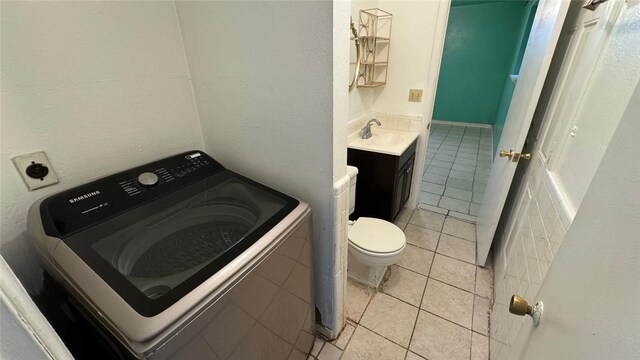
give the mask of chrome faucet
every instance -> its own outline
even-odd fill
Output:
[[[371,129],[372,123],[376,123],[379,126],[381,126],[381,122],[374,118],[370,120],[367,123],[365,127],[363,127],[361,137],[363,139],[367,139],[372,137]]]

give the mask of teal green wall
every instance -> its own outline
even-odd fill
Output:
[[[525,50],[537,7],[537,1],[532,1],[527,3],[526,9],[522,16],[521,27],[519,30],[518,42],[516,51],[512,56],[512,63],[510,69],[510,74],[519,74],[520,69]],[[495,121],[493,125],[493,150],[495,155],[497,150],[511,100],[515,86],[512,80],[508,78],[504,82],[503,90],[497,112]]]
[[[494,156],[498,146],[506,118],[510,103],[515,87],[515,83],[511,79],[507,78],[504,82],[504,86],[503,91],[497,113],[495,122],[493,125],[493,148]]]
[[[519,48],[525,12],[529,9],[528,2],[517,1],[481,3],[475,2],[454,1],[450,10],[436,97],[433,118],[437,120],[443,120],[485,124],[494,124],[498,114],[499,106],[504,96],[505,81],[513,68],[515,55]]]

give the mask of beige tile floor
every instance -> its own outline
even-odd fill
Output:
[[[421,191],[418,197],[419,207],[425,209],[470,221],[475,222],[482,202],[493,159],[492,130],[488,128],[471,127],[453,123],[443,124],[444,123],[433,124],[429,137],[425,162],[425,171],[422,178]]]
[[[347,322],[340,336],[336,340],[329,342],[317,337],[312,352],[308,359],[330,360],[334,359],[413,360],[454,360],[459,359],[476,360],[489,359],[489,315],[492,293],[492,270],[474,265],[475,253],[475,225],[455,218],[420,209],[412,212],[406,209],[395,223],[405,231],[408,245],[401,260],[390,268],[390,276],[377,291],[348,280],[346,306]]]

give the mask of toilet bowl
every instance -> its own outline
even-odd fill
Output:
[[[387,267],[397,262],[406,246],[406,238],[402,230],[392,223],[380,219],[365,217],[360,217],[348,227],[348,257],[347,272],[349,277],[363,284],[377,288],[383,280]],[[355,207],[355,189],[357,168],[348,166],[348,174],[350,178],[350,215]]]
[[[387,267],[397,262],[405,248],[406,244],[406,239],[404,234],[400,228],[389,222],[378,219],[365,217],[361,217],[348,229],[348,276],[357,281],[366,285],[377,288],[383,280]]]

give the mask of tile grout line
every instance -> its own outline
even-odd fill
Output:
[[[452,284],[450,284],[442,280],[436,278],[430,277],[428,277],[428,279],[432,279],[436,281],[452,287],[459,290],[463,291],[472,295],[481,297],[485,299],[490,299],[483,296],[479,295],[474,292],[472,292],[454,285]]]
[[[356,328],[360,326],[368,330],[397,345],[406,350],[405,353],[405,358],[407,356],[413,335],[413,331],[414,331],[420,311],[420,306],[415,306],[412,304],[410,304],[405,301],[385,292],[381,288],[380,292],[413,307],[417,308],[418,311],[416,317],[412,331],[412,332],[409,338],[409,344],[405,347],[390,339],[389,339],[383,335],[378,333],[372,329],[370,329],[358,321]],[[373,299],[378,292],[377,290],[373,297],[368,301],[368,302],[364,309],[360,319],[361,320],[370,304]],[[423,276],[427,277],[427,281],[425,283],[425,290],[426,288],[426,284],[428,281],[428,275],[421,274],[412,270],[408,269],[396,264],[393,264],[399,267]],[[341,358],[347,348],[353,337],[353,333],[345,346],[345,348],[340,357]],[[414,209],[409,218],[409,222],[414,214],[417,209]],[[433,257],[432,262],[428,272],[429,273],[433,264]],[[443,222],[442,228],[444,225],[444,220]],[[435,258],[435,252],[433,252],[434,256]],[[423,291],[423,297],[424,295],[424,289]]]
[[[405,354],[405,359],[408,352],[414,336],[418,320],[420,316],[420,312],[423,300],[426,292],[426,288],[428,284],[429,280],[429,276],[435,259],[435,251],[432,259],[427,276],[427,280],[424,287],[418,308],[418,313],[414,322],[413,328],[409,340],[409,344],[407,348],[407,354]],[[436,249],[438,247],[442,233],[442,229],[444,228],[444,220],[439,231],[440,235],[438,236],[438,240],[436,245]],[[415,212],[417,209],[413,211]],[[446,221],[446,215],[445,218]],[[413,212],[412,215],[413,217]]]
[[[480,193],[479,191],[475,191],[475,186],[476,188],[478,169],[480,168],[480,164],[479,166],[477,162],[475,168],[473,181],[472,188],[473,193],[472,196],[472,201],[473,199],[473,195],[477,194],[475,193]],[[478,157],[480,153],[480,148],[481,144],[478,144]],[[469,213],[471,213],[471,208],[469,208]]]
[[[422,226],[418,224],[412,223],[410,221],[406,223],[408,224],[406,225],[410,224],[421,228],[424,229],[441,232],[441,231],[435,229]],[[434,213],[436,212],[434,212],[429,210],[423,209],[416,209],[414,210],[419,210],[428,211]],[[437,213],[435,214],[441,215],[446,217],[447,215]]]
[[[371,329],[364,325],[359,325],[375,334],[393,343],[394,344],[399,346],[404,349],[408,351],[408,344],[407,347],[406,347],[400,344],[393,340],[392,340],[381,334],[372,329]],[[410,337],[409,341],[409,343],[411,339]],[[419,307],[418,310],[420,310]]]
[[[473,201],[473,197],[474,193],[473,189],[476,182],[476,177],[478,166],[478,159],[475,160],[477,160],[473,177],[472,186],[472,197],[471,201]],[[477,155],[477,159],[479,156],[480,142],[479,140],[478,146],[476,150]],[[469,208],[468,214],[470,215],[471,213],[471,205]]]
[[[468,265],[472,265],[476,267],[480,266],[479,265],[462,260],[448,255],[436,252],[434,252],[434,253],[450,259],[456,260],[464,263]],[[447,235],[446,233],[445,235]]]
[[[319,356],[321,352],[321,351],[324,347],[324,346],[327,342],[324,338],[318,337],[316,334],[316,338],[320,338],[322,340],[322,344],[319,349],[317,355]],[[312,356],[317,359],[317,356],[310,355]],[[315,344],[315,338],[314,340],[314,346]],[[312,346],[312,350],[313,352],[313,348]]]
[[[411,269],[405,267],[397,264],[393,264],[403,269],[422,276],[428,277],[428,275],[423,274]],[[434,258],[435,256],[435,251],[434,253]],[[430,251],[429,249],[428,251]]]
[[[473,344],[473,332],[480,336],[485,336],[490,342],[490,334],[484,334],[474,330],[476,305],[476,297],[488,300],[491,304],[491,299],[476,293],[478,277],[479,277],[478,265],[444,254],[439,253],[438,249],[442,239],[443,234],[454,238],[476,243],[473,241],[449,234],[443,232],[447,217],[448,218],[469,223],[463,219],[459,219],[451,215],[443,215],[444,219],[438,228],[439,230],[422,226],[410,222],[417,211],[421,211],[423,209],[413,209],[408,219],[407,223],[422,229],[438,232],[438,237],[435,245],[435,249],[431,250],[417,245],[406,243],[409,245],[414,246],[418,249],[429,251],[433,253],[432,260],[426,275],[396,264],[393,264],[404,270],[409,271],[414,274],[426,277],[425,284],[419,302],[417,306],[384,291],[382,287],[369,298],[363,311],[359,321],[361,321],[375,296],[379,293],[387,295],[391,298],[417,309],[417,313],[409,339],[408,343],[406,347],[367,327],[359,322],[347,321],[347,323],[354,327],[354,331],[345,344],[343,349],[337,348],[341,351],[340,358],[343,356],[350,344],[356,330],[360,325],[367,330],[404,349],[404,358],[406,359],[410,351],[410,347],[414,338],[418,320],[422,311],[469,331],[470,339],[469,358],[472,354]],[[431,280],[442,283],[465,292],[473,296],[473,303],[471,309],[471,324],[470,328],[455,322],[444,317],[422,308],[427,286]],[[440,255],[444,257],[459,261],[474,266],[474,282],[473,291],[469,291],[435,278],[431,277],[436,255]],[[318,352],[318,356],[326,346],[324,342]]]
[[[440,242],[441,237],[443,234],[474,243],[476,242],[465,239],[448,234],[441,231],[439,236],[434,255],[425,286],[419,308],[419,310],[423,310],[447,321],[462,327],[471,331],[471,336],[473,336],[473,331],[490,339],[489,335],[481,334],[473,329],[475,309],[475,300],[476,296],[482,298],[490,300],[491,299],[476,293],[476,287],[478,275],[478,265],[474,263],[469,263],[463,260],[459,259],[437,252]],[[471,316],[472,316],[471,323],[471,328],[468,328],[463,325],[457,323],[422,308],[422,300],[426,291],[426,287],[430,279],[432,279],[470,294],[473,296],[473,300]],[[430,272],[435,258],[435,254],[437,254],[475,266],[474,279],[474,288],[472,292],[444,281],[431,277]],[[442,230],[444,230],[444,225],[448,216],[445,216],[445,221],[442,226]],[[472,348],[470,347],[470,357]],[[414,333],[415,331],[415,323],[414,325]],[[413,332],[412,333],[412,339],[413,337]],[[417,318],[416,323],[417,325]]]
[[[469,359],[473,358],[472,357],[473,351],[473,329],[475,320],[475,316],[476,294],[475,295],[476,290],[478,277],[478,272],[476,268],[476,270],[474,280],[474,295],[472,309],[471,333],[470,345],[471,344],[469,351]]]
[[[470,331],[470,333],[473,333],[473,330],[457,323],[442,316],[425,309],[421,308],[418,310],[423,311],[432,315],[448,322],[452,324],[462,328],[466,330]]]
[[[452,129],[452,127],[450,127],[445,135],[443,139],[443,142],[439,145],[435,155],[434,156],[434,160],[436,155],[437,157],[437,152],[439,152],[441,147],[448,136]],[[449,170],[446,176],[445,183],[444,185],[446,189],[446,184],[448,183],[450,175],[451,170],[453,166],[453,161],[452,163],[452,167],[447,170]],[[440,202],[442,198],[444,195],[440,195],[437,203],[436,207],[439,207]],[[459,150],[460,144],[460,143],[459,143],[456,150],[456,156]],[[454,163],[455,161],[455,155],[454,157]],[[438,166],[433,165],[437,168]],[[425,173],[426,175],[426,171],[425,169]],[[446,210],[450,211],[449,209]],[[473,188],[473,183],[472,186]],[[443,193],[444,194],[444,190]]]
[[[442,234],[444,234],[451,237],[462,240],[474,243],[474,244],[477,243],[477,240],[470,240],[463,238],[462,237],[447,233],[442,232]],[[459,219],[452,216],[456,220],[457,220],[470,224],[472,223],[467,222],[462,219]],[[476,225],[475,223],[474,225]]]
[[[477,168],[477,164],[479,153],[479,143],[478,145],[475,152],[476,154],[476,159],[474,169],[474,173],[473,178],[471,182],[471,199],[469,202],[469,207],[466,214],[469,215],[470,215],[471,209],[470,210],[471,205],[470,205],[473,199],[473,187],[475,179],[475,171]],[[469,128],[465,127],[465,135],[466,133],[468,129]],[[456,154],[456,158],[459,152],[459,150],[458,149],[458,153]]]
[[[392,294],[382,291],[381,293],[389,296],[394,298],[395,299],[413,307],[420,309],[420,307],[407,302],[407,301],[404,300],[397,297]],[[426,286],[426,281],[425,284]]]

